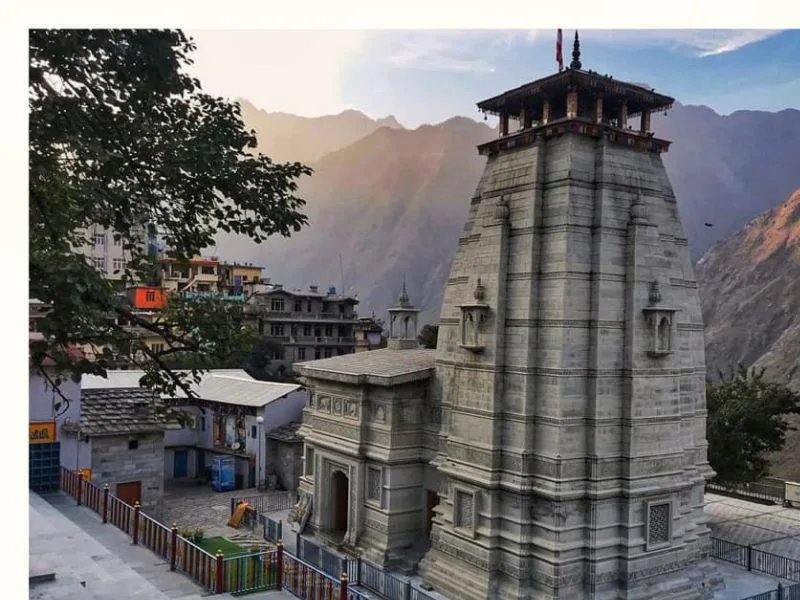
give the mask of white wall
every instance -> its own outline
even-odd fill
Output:
[[[69,380],[62,383],[58,389],[69,401],[69,405],[65,413],[63,405],[64,401],[42,376],[34,374],[29,374],[29,422],[48,421],[56,420],[56,439],[60,442],[60,462],[62,466],[72,469],[81,468],[91,468],[91,451],[90,444],[85,442],[79,443],[75,434],[65,434],[62,429],[62,425],[67,422],[80,424],[81,391],[80,384]],[[57,419],[54,404],[61,401],[60,413]]]
[[[298,390],[287,395],[272,402],[266,406],[264,415],[265,419],[263,428],[265,432],[271,431],[289,423],[293,421],[302,421],[302,411],[308,399],[308,392],[305,390]]]

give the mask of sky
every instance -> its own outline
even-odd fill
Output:
[[[480,119],[475,102],[556,71],[554,30],[228,30],[186,29],[198,44],[192,69],[208,92],[232,98],[245,98],[263,110],[319,117],[353,108],[375,118],[393,115],[406,127],[440,122],[457,115]],[[800,106],[800,30],[715,30],[711,29],[619,30],[584,29],[580,31],[582,68],[612,75],[618,79],[647,84],[685,104],[705,104],[722,115],[743,109],[776,111]],[[574,29],[563,30],[565,66],[571,61]]]

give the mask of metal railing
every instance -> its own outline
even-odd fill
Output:
[[[230,501],[230,511],[232,515],[239,503],[246,502],[257,514],[265,514],[290,509],[294,506],[296,499],[295,493],[288,491],[274,491],[261,495],[257,495],[236,497],[232,497]]]
[[[712,481],[706,484],[706,491],[753,500],[761,502],[778,503],[782,504],[785,500],[785,484],[761,483],[751,483],[729,484]]]
[[[210,592],[217,594],[225,593],[238,594],[260,591],[283,589],[304,600],[371,600],[368,596],[348,584],[348,573],[344,570],[332,575],[285,551],[281,542],[276,549],[245,554],[226,558],[219,550],[215,556],[178,534],[177,526],[167,527],[142,512],[138,502],[132,507],[111,494],[107,485],[103,489],[84,479],[82,474],[62,467],[59,480],[60,489],[77,500],[78,505],[84,505],[101,516],[103,523],[110,523],[132,537],[133,545],[143,545],[170,564],[170,570],[183,573]]]
[[[800,583],[800,560],[778,555],[758,549],[750,545],[743,545],[727,540],[711,537],[711,557],[732,563],[751,571],[759,572],[779,578]]]

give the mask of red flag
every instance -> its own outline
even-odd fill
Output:
[[[556,53],[556,60],[558,64],[558,69],[560,73],[563,69],[562,43],[562,30],[558,28],[557,32]]]

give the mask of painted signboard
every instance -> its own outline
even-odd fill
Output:
[[[31,444],[52,443],[56,441],[56,425],[54,421],[50,421],[48,422],[33,422],[29,423],[29,443]]]

